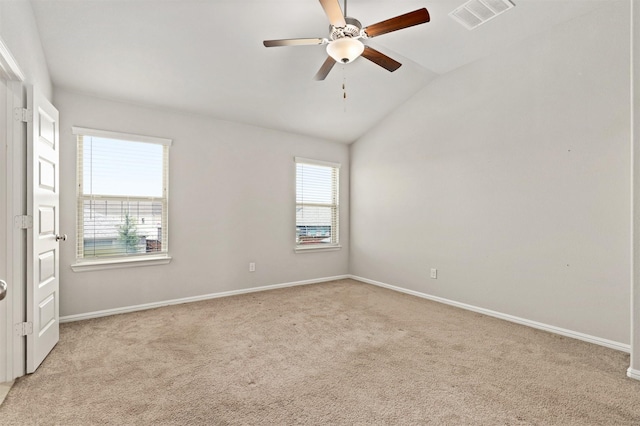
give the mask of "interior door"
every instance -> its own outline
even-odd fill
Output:
[[[32,116],[28,122],[27,141],[27,215],[34,220],[27,233],[27,332],[27,373],[33,373],[59,340],[59,165],[59,145],[58,112],[45,97],[30,85],[27,89],[27,110]]]
[[[10,282],[7,271],[7,237],[10,231],[7,219],[8,202],[7,193],[7,144],[5,140],[6,135],[0,133],[0,233],[0,383],[7,381],[8,361],[8,339],[12,336],[8,333],[7,324],[8,310],[7,306],[12,297],[6,297],[7,293],[1,294],[3,290],[3,283]],[[5,79],[0,77],[0,129],[5,129],[7,120],[6,105],[7,90]]]

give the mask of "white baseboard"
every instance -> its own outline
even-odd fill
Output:
[[[60,317],[60,323],[64,323],[102,317],[151,309],[166,306],[194,302],[249,293],[303,285],[313,284],[344,279],[351,278],[348,274],[339,276],[329,277],[293,282],[271,285],[229,291],[169,300],[111,309],[72,315]]]
[[[351,275],[350,278],[359,281],[426,299],[460,308],[523,325],[553,333],[599,345],[624,352],[630,353],[630,345],[601,338],[582,333],[510,315],[443,298],[391,285],[362,277]],[[635,371],[629,370],[627,375],[638,374],[636,378],[640,379],[640,371]]]
[[[637,370],[630,368],[627,371],[627,375],[628,377],[633,379],[640,380],[640,370]]]
[[[362,282],[404,293],[467,310],[557,334],[596,344],[624,352],[630,353],[630,345],[538,322],[447,299],[408,289],[353,275],[342,275],[336,276],[249,288],[176,299],[91,312],[60,317],[60,323],[64,323],[144,310],[166,306],[200,301],[224,297],[282,288],[326,282],[350,278]],[[631,369],[626,372],[629,377],[640,380],[640,371]]]

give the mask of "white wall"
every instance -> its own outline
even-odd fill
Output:
[[[351,147],[351,274],[625,344],[629,344],[630,256],[630,185],[629,2],[621,1],[571,21],[513,47],[496,56],[471,64],[437,79]],[[438,268],[438,279],[428,279],[430,267]]]
[[[61,246],[61,316],[71,315],[153,302],[261,286],[348,274],[349,159],[348,146],[261,128],[108,101],[55,89],[53,101],[61,113],[61,231],[69,235],[69,240]],[[174,260],[167,265],[73,273],[69,265],[75,262],[75,231],[76,139],[71,133],[71,126],[77,126],[170,138],[174,141],[170,152],[169,251]],[[295,254],[295,177],[294,156],[298,156],[342,163],[341,184],[341,251]],[[256,262],[256,272],[248,273],[248,262]]]
[[[24,0],[2,0],[0,4],[0,36],[11,52],[25,75],[25,82],[37,86],[47,99],[51,100],[52,86],[36,23],[30,1]]]

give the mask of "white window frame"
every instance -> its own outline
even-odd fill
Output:
[[[97,137],[135,142],[158,144],[164,147],[163,157],[164,161],[163,168],[163,195],[160,199],[163,205],[163,212],[161,218],[161,225],[164,234],[162,242],[166,250],[160,253],[154,253],[123,257],[93,258],[84,258],[81,252],[84,238],[83,231],[83,222],[84,216],[83,205],[84,201],[90,199],[94,200],[101,199],[118,201],[143,200],[159,200],[155,198],[102,196],[96,195],[85,195],[83,191],[83,156],[82,147],[78,143],[77,162],[77,190],[76,201],[77,205],[76,248],[76,263],[71,265],[73,271],[80,272],[96,270],[164,264],[168,264],[171,260],[168,250],[168,209],[169,167],[169,147],[173,144],[171,139],[109,131],[72,126],[72,134],[85,137]]]
[[[330,243],[302,245],[295,241],[295,253],[305,253],[321,251],[326,251],[341,250],[339,234],[340,224],[340,171],[341,163],[330,162],[300,157],[294,157],[294,161],[296,166],[295,179],[296,188],[295,211],[302,205],[297,202],[297,163],[329,167],[336,169],[338,174],[335,185],[335,189],[332,189],[333,195],[333,203],[329,204],[320,204],[321,207],[331,207],[335,209],[335,214],[332,215],[332,237],[335,241]],[[294,214],[294,218],[297,228],[297,219]]]

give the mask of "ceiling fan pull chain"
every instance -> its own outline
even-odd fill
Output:
[[[346,105],[347,94],[346,91],[346,75],[345,68],[343,65],[342,69],[343,73],[343,81],[342,85],[343,93],[343,104],[344,112],[346,113],[347,110]]]

